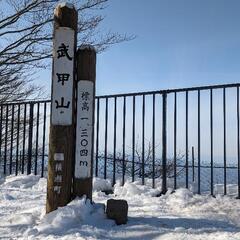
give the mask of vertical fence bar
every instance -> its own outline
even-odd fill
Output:
[[[22,174],[24,173],[25,157],[25,147],[26,131],[26,115],[27,109],[27,105],[25,102],[24,107],[24,112],[23,127],[23,137],[22,142],[23,140],[22,151],[22,167],[21,171],[22,169]]]
[[[114,144],[113,149],[113,186],[116,182],[116,137],[117,121],[117,97],[114,97],[114,140],[113,138],[114,143],[112,144]]]
[[[186,91],[186,128],[185,126],[186,134],[186,143],[185,141],[186,146],[184,147],[186,147],[185,151],[186,157],[186,163],[185,161],[186,169],[186,188],[188,188],[188,91]]]
[[[108,178],[107,177],[107,151],[108,141],[107,143],[108,139],[108,98],[106,98],[105,107],[106,105],[105,112],[105,141],[104,156],[104,179]]]
[[[194,183],[195,179],[195,165],[194,152],[194,148],[192,145],[192,180]]]
[[[0,112],[1,110],[0,117],[0,163],[2,166],[2,139],[3,135],[2,137],[3,125],[3,105],[1,105]]]
[[[145,166],[145,95],[143,95],[142,98],[142,162],[141,167],[142,181],[142,185],[144,185],[145,181],[144,174],[145,176],[145,168],[144,170]]]
[[[213,103],[212,88],[210,91],[210,145],[211,153],[210,151],[211,157],[211,195],[214,195],[214,190],[213,169]]]
[[[136,181],[135,180],[135,96],[133,96],[133,114],[132,118],[133,116],[132,129],[132,182]]]
[[[226,90],[227,89],[223,88],[223,124],[224,130],[223,128],[224,134],[223,132],[224,136],[224,140],[223,138],[224,143],[222,144],[224,144],[223,148],[224,152],[224,195],[228,194],[227,193],[227,188],[226,183],[227,185],[226,172]]]
[[[11,135],[10,140],[11,138],[10,143],[10,174],[12,174],[12,164],[13,158],[12,160],[13,156],[13,144],[14,128],[14,104],[12,104],[11,119],[11,133],[10,133]]]
[[[37,175],[38,158],[38,146],[39,130],[39,115],[40,107],[40,103],[37,103],[37,112],[36,127],[36,135],[35,150],[35,163],[34,170],[34,174]]]
[[[19,157],[18,159],[19,151],[19,139],[20,123],[20,116],[21,106],[22,105],[18,104],[18,108],[17,119],[17,129],[16,144],[16,164],[15,175],[18,175],[18,170],[19,166],[18,161]]]
[[[46,128],[46,116],[47,104],[45,101],[44,106],[44,113],[43,128],[43,134],[42,149],[42,157],[41,172],[41,177],[43,177],[44,173],[44,167],[45,151],[45,144]]]
[[[8,108],[9,110],[8,105],[6,105],[6,112],[5,127],[5,139],[4,154],[4,174],[6,174],[7,157],[7,153],[8,137]]]
[[[124,95],[123,104],[123,147],[122,152],[123,150],[122,154],[123,156],[122,163],[122,185],[124,185],[125,181],[125,144],[126,138],[125,140],[126,136],[126,98]]]
[[[96,125],[96,129],[97,127],[96,132],[96,156],[95,165],[96,163],[95,168],[95,176],[98,177],[98,162],[99,154],[98,156],[99,146],[99,116],[100,104],[100,100],[101,99],[97,98],[97,110]]]
[[[152,119],[152,187],[155,188],[155,94],[153,94],[153,100],[152,100],[153,102],[152,109],[153,107],[152,112],[153,110]]]
[[[30,103],[29,121],[29,127],[28,144],[28,152],[27,169],[27,174],[31,174],[32,162],[32,146],[33,130],[33,116],[34,104],[32,103]]]
[[[177,187],[177,149],[176,151],[177,147],[177,94],[175,91],[174,96],[174,189],[178,188]]]
[[[200,170],[201,166],[201,138],[200,133],[201,135],[200,127],[201,129],[200,117],[201,119],[200,112],[201,114],[200,109],[200,90],[198,90],[198,194],[201,194],[201,178],[200,173],[201,175],[201,168]]]
[[[167,191],[167,93],[163,93],[162,96],[162,133],[162,194],[165,194]]]
[[[238,162],[238,199],[240,199],[240,122],[239,105],[239,87],[237,87],[237,152],[238,156],[237,154]]]
[[[19,153],[20,167],[19,166],[20,170],[22,168],[21,164],[23,163],[21,163],[22,157],[22,151],[20,149]]]

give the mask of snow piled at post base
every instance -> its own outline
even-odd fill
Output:
[[[0,239],[134,239],[162,239],[166,240],[179,239],[189,240],[202,239],[221,240],[225,239],[230,240],[240,240],[240,225],[239,221],[240,211],[240,201],[229,197],[224,197],[219,195],[215,198],[208,196],[193,195],[188,189],[179,189],[172,195],[170,190],[166,195],[159,197],[155,197],[160,191],[160,189],[153,189],[148,186],[142,186],[138,182],[132,183],[128,182],[123,186],[118,182],[114,187],[114,194],[109,196],[105,195],[102,191],[111,189],[111,184],[109,180],[94,179],[94,191],[93,196],[95,204],[91,205],[86,198],[76,199],[66,206],[46,215],[45,214],[46,188],[46,179],[41,179],[38,177],[31,175],[29,176],[8,177],[0,184]],[[129,204],[129,220],[127,225],[116,226],[113,220],[106,219],[102,203],[106,203],[108,198],[126,199]]]

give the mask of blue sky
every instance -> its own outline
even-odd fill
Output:
[[[102,94],[151,90],[167,88],[172,88],[223,83],[238,82],[240,74],[240,36],[239,32],[240,18],[239,12],[240,6],[240,2],[236,0],[203,0],[199,1],[193,0],[153,0],[149,1],[143,0],[113,0],[109,2],[109,6],[105,11],[106,18],[104,28],[123,33],[134,34],[137,36],[135,40],[113,46],[106,52],[98,56],[97,71],[97,93]]]
[[[119,93],[143,91],[196,86],[239,82],[240,76],[240,16],[239,12],[240,6],[240,0],[128,0],[109,0],[109,6],[103,12],[106,18],[102,27],[105,31],[111,30],[116,32],[136,35],[136,39],[113,46],[105,52],[97,56],[97,70],[96,89],[97,95]],[[228,161],[232,159],[236,162],[236,99],[236,93],[228,93],[230,99],[227,103],[227,127],[227,149]],[[222,104],[221,93],[215,98],[214,117],[214,155],[222,161],[223,151],[223,135]],[[204,99],[202,119],[202,156],[209,156],[209,96],[206,95]],[[197,126],[196,101],[190,104],[189,116],[190,124],[189,147],[193,146],[197,147],[196,136]],[[50,92],[51,78],[51,69],[39,78],[45,85],[48,93]],[[173,112],[169,106],[168,124],[169,128],[169,154],[171,154],[172,135],[172,117]],[[185,133],[179,133],[178,146],[178,151],[185,151]],[[180,119],[179,129],[185,129],[185,109],[183,103],[179,109],[183,119]],[[151,120],[146,120],[147,126]],[[152,136],[147,136],[149,141]],[[160,143],[160,138],[155,140]],[[168,104],[171,105],[171,99]],[[120,125],[119,132],[122,129]]]
[[[239,31],[240,21],[239,11],[240,7],[240,1],[232,0],[203,0],[199,1],[193,0],[112,0],[105,12],[106,17],[104,28],[122,33],[133,34],[137,36],[135,40],[113,46],[107,51],[99,55],[97,61],[97,95],[105,94],[143,91],[163,89],[239,82],[240,76],[240,35]],[[214,131],[215,137],[214,150],[215,156],[222,156],[222,101],[219,95],[218,102],[216,97]],[[202,122],[204,126],[202,133],[202,154],[206,156],[209,154],[209,142],[208,95],[206,100]],[[236,157],[236,121],[231,123],[228,128],[228,136],[227,147],[228,157]],[[196,139],[197,119],[193,105],[189,113],[195,116],[189,117],[191,124],[191,133],[189,145],[197,146]],[[228,110],[235,121],[235,102],[229,99]],[[183,151],[185,142],[185,134],[179,134],[179,149]],[[171,125],[169,121],[169,140],[172,144]],[[179,129],[184,129],[184,121],[179,125]],[[185,113],[183,105],[181,113]],[[172,115],[167,118],[171,121]]]
[[[97,56],[97,95],[116,93],[131,92],[204,85],[226,83],[238,82],[240,78],[240,17],[239,13],[240,5],[240,1],[236,0],[202,0],[200,1],[194,0],[110,0],[108,6],[103,12],[106,18],[101,28],[106,31],[111,30],[116,32],[137,35],[134,40],[115,45]],[[51,75],[49,69],[40,80],[47,86],[47,92],[49,92]]]

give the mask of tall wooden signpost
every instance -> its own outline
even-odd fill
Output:
[[[51,106],[51,115],[49,145],[48,176],[46,213],[48,213],[58,208],[67,204],[76,196],[81,196],[85,195],[92,200],[92,181],[94,121],[95,80],[96,76],[96,54],[95,49],[91,46],[81,46],[76,55],[77,29],[77,12],[72,4],[63,3],[58,5],[54,13],[53,53],[52,87]]]
[[[53,51],[52,87],[51,106],[51,117],[49,143],[48,179],[47,192],[47,198],[46,213],[50,212],[56,209],[60,206],[65,206],[71,199],[72,179],[74,152],[75,121],[74,117],[75,107],[75,73],[74,69],[75,65],[76,40],[77,20],[77,12],[73,5],[65,3],[63,4],[59,4],[55,10],[54,15]]]
[[[74,177],[73,196],[81,196],[86,195],[88,199],[92,199],[92,185],[93,151],[93,140],[94,132],[93,134],[94,124],[95,87],[96,71],[96,51],[92,46],[88,45],[84,45],[78,50],[77,55],[77,111],[76,134],[76,142],[75,165]]]

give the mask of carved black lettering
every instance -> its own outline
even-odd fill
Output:
[[[72,58],[72,57],[69,56],[68,51],[69,46],[67,46],[63,43],[58,47],[57,54],[58,52],[58,57],[56,58],[67,57],[71,62]]]
[[[60,104],[58,100],[55,100],[56,105],[56,109],[61,108],[69,108],[70,104],[70,101],[66,102],[68,103],[64,105],[64,97],[61,97],[61,101]]]
[[[63,83],[61,84],[64,85],[64,82],[69,80],[70,74],[64,73],[56,73],[58,79],[58,83],[59,82]]]
[[[88,166],[88,162],[86,161],[80,161],[79,165],[80,163],[80,166],[84,165],[82,166]]]
[[[88,145],[88,141],[86,139],[82,139],[81,142],[81,146],[83,146],[84,147]]]

